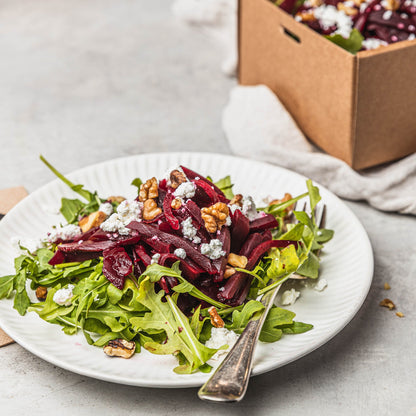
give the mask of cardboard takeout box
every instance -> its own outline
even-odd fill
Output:
[[[268,0],[239,0],[239,82],[243,85],[265,84],[273,90],[292,115],[307,137],[326,152],[343,160],[355,169],[362,169],[400,158],[416,151],[416,41],[404,41],[374,50],[360,52],[355,56],[329,41],[279,8]]]

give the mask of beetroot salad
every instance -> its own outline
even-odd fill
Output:
[[[272,1],[287,12],[293,15],[296,20],[303,23],[345,49],[353,53],[363,50],[368,50],[405,40],[414,40],[416,36],[416,0],[307,0],[303,1],[293,0]]]
[[[216,182],[184,166],[170,170],[164,178],[134,179],[131,184],[137,188],[137,197],[129,201],[121,196],[99,196],[71,182],[41,157],[44,163],[81,198],[62,198],[60,211],[67,222],[49,231],[36,247],[28,247],[20,240],[21,255],[15,259],[16,274],[0,277],[0,298],[14,297],[14,307],[22,316],[27,312],[35,312],[45,321],[59,325],[68,336],[82,331],[88,343],[103,348],[107,356],[129,358],[143,348],[155,354],[173,354],[178,360],[177,373],[191,373],[197,371],[210,371],[213,360],[233,342],[250,320],[264,308],[256,298],[290,278],[295,273],[311,280],[319,277],[319,254],[324,244],[332,238],[333,231],[317,227],[314,213],[320,197],[318,188],[308,180],[303,194],[293,197],[286,193],[283,198],[270,199],[263,208],[257,208],[252,196],[234,194],[230,176]],[[298,334],[310,330],[313,325],[294,321],[295,313],[274,305],[269,313],[260,336],[262,342],[275,342],[285,334]],[[307,198],[311,214],[294,210],[296,201]],[[27,291],[35,291],[38,302],[32,302]],[[275,195],[281,190],[269,190]]]

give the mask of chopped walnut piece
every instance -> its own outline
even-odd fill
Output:
[[[96,211],[87,216],[82,218],[79,222],[78,224],[82,231],[82,232],[86,232],[95,227],[97,227],[103,223],[106,220],[107,216],[104,212],[100,211]]]
[[[308,22],[317,20],[313,12],[307,11],[303,11],[296,14],[296,17],[300,18],[302,22]]]
[[[318,7],[322,5],[323,4],[323,0],[310,0],[310,5],[313,7]]]
[[[47,288],[43,286],[39,286],[36,290],[36,296],[39,301],[45,301],[47,296]]]
[[[226,223],[227,218],[229,215],[229,208],[225,203],[219,202],[209,207],[203,208],[201,210],[201,216],[205,223],[205,227],[209,233],[214,233],[218,230],[220,230],[222,226]]]
[[[104,351],[108,356],[125,358],[126,359],[131,358],[135,352],[136,346],[135,341],[127,341],[123,339],[116,339],[108,342],[107,346],[104,347]]]
[[[384,284],[384,290],[390,290],[391,288],[391,287],[387,282],[385,283]]]
[[[140,186],[139,195],[139,201],[142,202],[146,201],[148,199],[157,198],[158,196],[158,183],[156,178],[152,176],[152,178],[147,180],[145,183]]]
[[[185,182],[187,182],[187,179],[183,172],[182,172],[178,170],[174,170],[170,173],[170,177],[171,187],[176,189],[179,185]]]
[[[157,206],[157,204],[154,199],[148,199],[144,202],[142,214],[144,220],[152,220],[162,213],[162,209],[161,208]]]
[[[353,3],[358,7],[367,0],[353,0]]]
[[[224,272],[224,279],[227,279],[236,273],[236,270],[233,268],[227,265]]]
[[[172,200],[171,204],[171,208],[176,210],[180,208],[182,205],[182,200],[180,198],[176,198]]]
[[[347,6],[343,3],[341,2],[337,4],[337,6],[338,10],[342,11],[348,16],[353,16],[357,14],[358,12],[358,10],[352,7]]]
[[[396,315],[401,318],[403,318],[405,315],[401,312],[396,312]]]
[[[389,299],[387,298],[383,300],[382,300],[379,305],[385,307],[389,308],[391,310],[395,308],[395,307],[394,303]]]
[[[231,205],[237,205],[241,207],[243,206],[243,201],[242,203],[243,195],[239,194],[237,194],[231,199],[230,204]]]
[[[386,2],[385,9],[388,10],[394,11],[398,10],[401,4],[400,0],[386,0]]]
[[[111,203],[114,202],[120,203],[124,201],[125,200],[127,199],[121,196],[111,196],[107,198],[107,201]]]
[[[230,264],[232,266],[244,269],[247,265],[248,260],[247,257],[238,255],[233,253],[230,253],[228,257],[228,264]]]
[[[223,328],[225,325],[223,320],[218,313],[215,307],[213,306],[208,309],[211,319],[211,322],[214,327],[219,328]]]

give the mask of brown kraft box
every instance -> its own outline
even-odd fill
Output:
[[[299,22],[268,0],[239,0],[239,83],[243,85],[265,84],[275,92],[308,138],[329,154],[341,159],[357,170],[373,166],[403,157],[416,151],[416,40],[399,42],[376,50],[362,51],[354,55],[346,51]]]

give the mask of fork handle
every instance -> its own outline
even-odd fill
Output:
[[[199,398],[209,401],[230,402],[235,402],[241,400],[244,396],[247,389],[249,378],[251,373],[253,356],[259,333],[263,323],[263,318],[254,321],[250,321],[234,346],[212,376],[201,388],[198,393]]]

